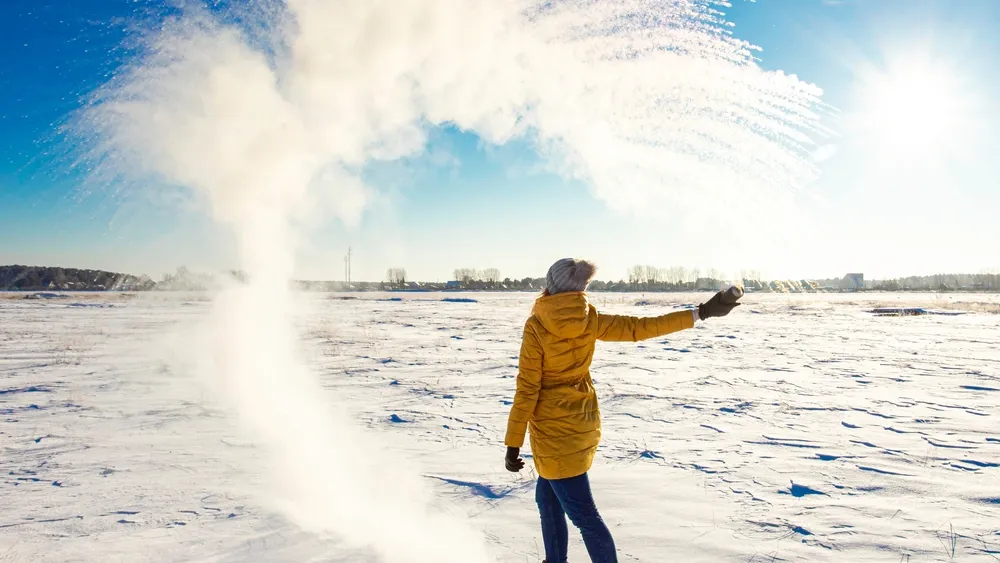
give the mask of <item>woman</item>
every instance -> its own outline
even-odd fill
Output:
[[[587,476],[601,437],[601,424],[597,398],[589,371],[597,341],[639,341],[694,327],[695,320],[727,315],[736,304],[723,303],[721,292],[695,310],[676,312],[657,317],[643,318],[599,314],[594,306],[588,303],[585,292],[597,269],[591,262],[562,258],[547,272],[545,292],[537,301],[524,329],[515,397],[510,413],[505,441],[507,448],[505,464],[508,471],[519,472],[525,464],[519,456],[526,432],[530,428],[531,447],[537,474],[536,500],[540,512],[546,563],[566,563],[568,540],[566,516],[579,528],[591,560],[595,563],[617,563],[615,544],[595,505]]]

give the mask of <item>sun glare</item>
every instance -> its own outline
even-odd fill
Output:
[[[946,62],[922,57],[912,57],[894,61],[880,69],[872,69],[863,75],[859,85],[855,128],[861,137],[861,141],[879,158],[931,163],[944,161],[956,155],[962,145],[968,143],[975,130],[972,114],[974,104],[968,86],[956,67]]]

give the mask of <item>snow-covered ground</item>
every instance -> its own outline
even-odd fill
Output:
[[[635,344],[600,344],[593,369],[604,416],[604,441],[591,475],[598,503],[626,561],[731,562],[811,561],[849,562],[1000,561],[1000,315],[1000,298],[983,296],[887,295],[748,295],[732,315],[663,339]],[[297,528],[265,504],[265,459],[208,389],[173,368],[163,339],[207,315],[209,301],[195,294],[75,295],[59,299],[24,300],[20,294],[0,294],[0,562],[376,562],[373,558]],[[515,476],[504,471],[502,439],[516,372],[520,330],[534,296],[521,294],[464,295],[474,302],[445,301],[442,294],[306,296],[308,314],[300,324],[309,364],[321,378],[331,408],[350,407],[359,423],[393,455],[417,463],[441,510],[464,517],[480,532],[498,562],[537,562],[542,559],[531,471]],[[653,315],[704,299],[707,295],[595,295],[592,300],[607,313]],[[972,313],[958,316],[876,317],[866,311],[877,305],[906,305]],[[573,533],[570,562],[587,561],[582,544]]]

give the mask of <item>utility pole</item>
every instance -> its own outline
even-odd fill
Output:
[[[351,262],[352,248],[349,246],[347,254],[344,259],[345,267],[345,278],[348,289],[351,284]]]

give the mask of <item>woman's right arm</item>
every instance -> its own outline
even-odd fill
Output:
[[[505,445],[510,448],[519,448],[523,446],[528,423],[534,412],[541,386],[542,366],[542,347],[536,333],[530,322],[525,325],[520,353],[518,374],[515,394],[509,417],[505,441]]]

